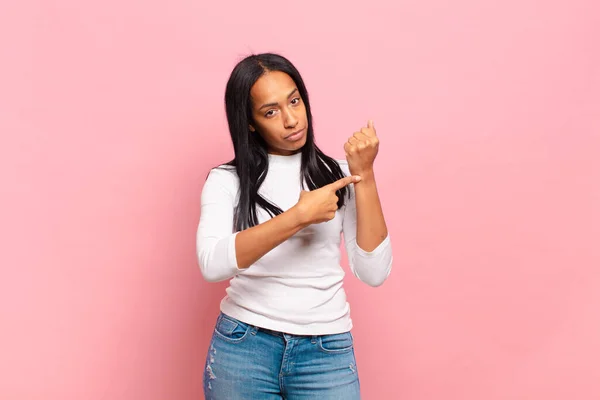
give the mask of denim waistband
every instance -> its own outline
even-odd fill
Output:
[[[226,316],[228,318],[240,323],[251,326],[255,331],[259,331],[276,337],[287,338],[315,338],[320,335],[313,335],[309,334],[303,335],[294,334],[278,331],[273,330],[250,324],[225,314],[221,312],[222,316]]]

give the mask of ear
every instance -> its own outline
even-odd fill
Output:
[[[249,128],[251,132],[255,132],[255,129],[250,123]]]

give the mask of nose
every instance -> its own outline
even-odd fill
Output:
[[[293,111],[293,110],[289,109],[285,109],[283,113],[283,117],[284,123],[286,129],[293,128],[298,124],[298,120],[296,116]]]

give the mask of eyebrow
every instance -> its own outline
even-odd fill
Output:
[[[260,110],[267,107],[277,106],[279,104],[276,102],[274,103],[263,104],[259,109]],[[288,99],[298,91],[298,90],[296,87],[287,97]]]

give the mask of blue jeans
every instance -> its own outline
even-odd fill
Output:
[[[353,345],[353,338],[350,332],[330,335],[300,336],[272,331],[247,324],[221,313],[218,317],[207,355],[203,379],[205,400],[291,400],[308,399],[331,400],[360,400],[360,387]]]

